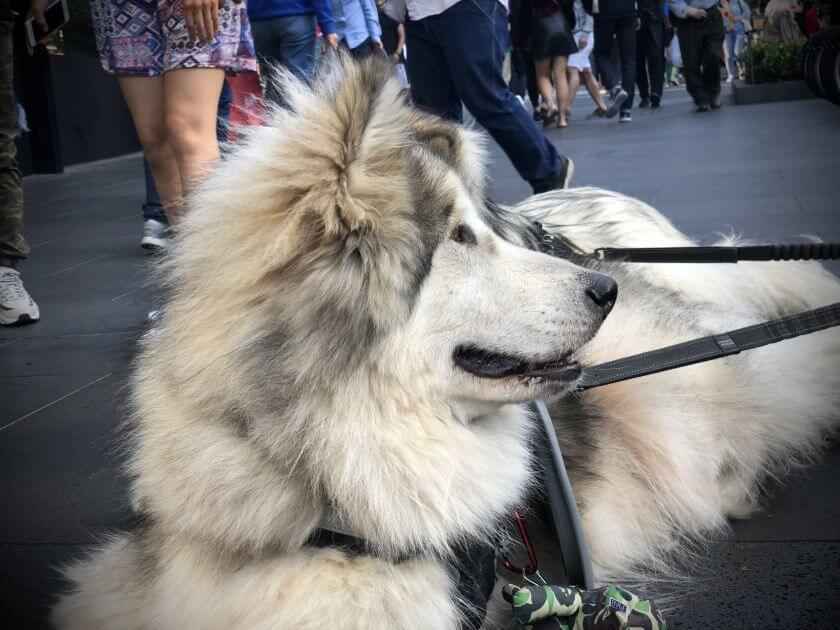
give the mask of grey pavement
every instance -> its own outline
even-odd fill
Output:
[[[26,233],[33,251],[22,271],[27,286],[41,307],[42,321],[28,327],[0,329],[0,579],[2,583],[1,627],[8,628],[45,628],[44,612],[60,583],[55,569],[129,518],[119,466],[118,428],[134,346],[147,312],[155,307],[155,291],[143,282],[156,261],[139,247],[143,182],[139,155],[71,168],[64,175],[26,177]],[[635,111],[633,124],[584,119],[593,106],[584,94],[577,99],[569,128],[546,132],[561,150],[574,158],[577,168],[576,185],[596,185],[639,197],[665,213],[678,227],[708,244],[717,232],[735,230],[759,241],[796,241],[802,233],[840,241],[840,109],[820,100],[737,107],[696,115],[682,90],[667,92],[661,111]],[[685,628],[840,628],[840,448],[829,445],[826,457],[768,488],[766,510],[751,520],[735,524],[732,532],[700,550],[701,562],[680,589],[687,595],[671,614],[671,626]],[[514,202],[530,193],[499,149],[491,144],[492,190],[499,201]]]

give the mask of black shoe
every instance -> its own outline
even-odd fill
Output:
[[[592,113],[587,116],[588,119],[599,118],[606,118],[608,113],[606,109],[601,109],[600,107],[595,109]]]
[[[697,101],[696,104],[695,112],[700,113],[709,111],[709,105],[707,102],[703,101]]]
[[[628,123],[632,122],[632,118],[631,111],[627,110],[620,112],[620,115],[619,122],[624,123]]]
[[[544,110],[540,108],[538,108],[533,110],[533,119],[536,123],[537,122],[541,121],[543,116]]]
[[[616,85],[609,91],[609,100],[606,111],[607,113],[606,118],[612,118],[617,114],[623,102],[627,99],[628,95],[622,88],[620,85]]]
[[[547,128],[558,118],[559,114],[559,110],[555,108],[555,109],[549,111],[543,116],[542,121],[543,128]]]
[[[651,101],[650,99],[646,97],[642,97],[640,100],[638,107],[641,108],[647,108],[651,105]]]
[[[656,108],[660,107],[661,100],[661,96],[659,95],[653,94],[650,98],[650,103],[652,108]]]
[[[538,194],[552,190],[559,189],[563,189],[568,187],[574,175],[574,163],[571,158],[561,155],[559,157],[561,165],[560,170],[552,176],[539,180],[534,180],[530,182],[532,186],[534,194]]]
[[[716,110],[721,108],[720,96],[717,96],[712,98],[710,103],[711,109]]]

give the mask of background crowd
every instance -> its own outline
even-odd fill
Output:
[[[91,0],[91,13],[101,65],[106,72],[115,75],[130,113],[144,154],[147,197],[143,207],[144,229],[141,244],[150,249],[164,248],[183,211],[183,195],[221,158],[220,145],[226,138],[233,94],[224,75],[261,70],[266,104],[283,108],[282,82],[271,81],[272,67],[285,67],[302,81],[312,81],[322,57],[342,48],[355,58],[387,54],[417,106],[454,121],[462,121],[464,106],[492,136],[536,193],[568,186],[574,172],[573,160],[558,151],[539,128],[566,128],[579,87],[583,85],[596,106],[590,118],[614,118],[631,123],[637,88],[640,108],[660,108],[664,87],[678,84],[680,73],[699,113],[720,107],[722,69],[728,82],[745,76],[741,55],[756,26],[756,12],[743,0],[509,0],[281,0]],[[17,267],[28,252],[22,229],[23,204],[13,142],[18,130],[12,86],[12,34],[26,16],[42,24],[48,0],[0,0],[0,293],[0,324],[26,323],[39,319],[38,307],[24,288]],[[786,42],[816,33],[825,22],[813,0],[770,0],[761,13],[761,38],[768,42]]]

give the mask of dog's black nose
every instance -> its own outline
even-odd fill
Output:
[[[600,308],[604,311],[605,316],[610,312],[614,305],[617,297],[618,288],[616,282],[611,278],[605,275],[596,273],[591,273],[589,279],[589,283],[585,290],[586,295]]]

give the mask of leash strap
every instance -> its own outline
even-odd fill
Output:
[[[840,325],[840,302],[827,306],[736,330],[693,340],[586,368],[581,377],[579,389],[584,390],[715,359],[828,328]]]
[[[596,259],[611,261],[649,263],[736,263],[740,261],[796,261],[819,260],[840,260],[840,243],[830,243],[780,244],[728,247],[701,246],[693,247],[629,248],[597,248],[593,255]]]

